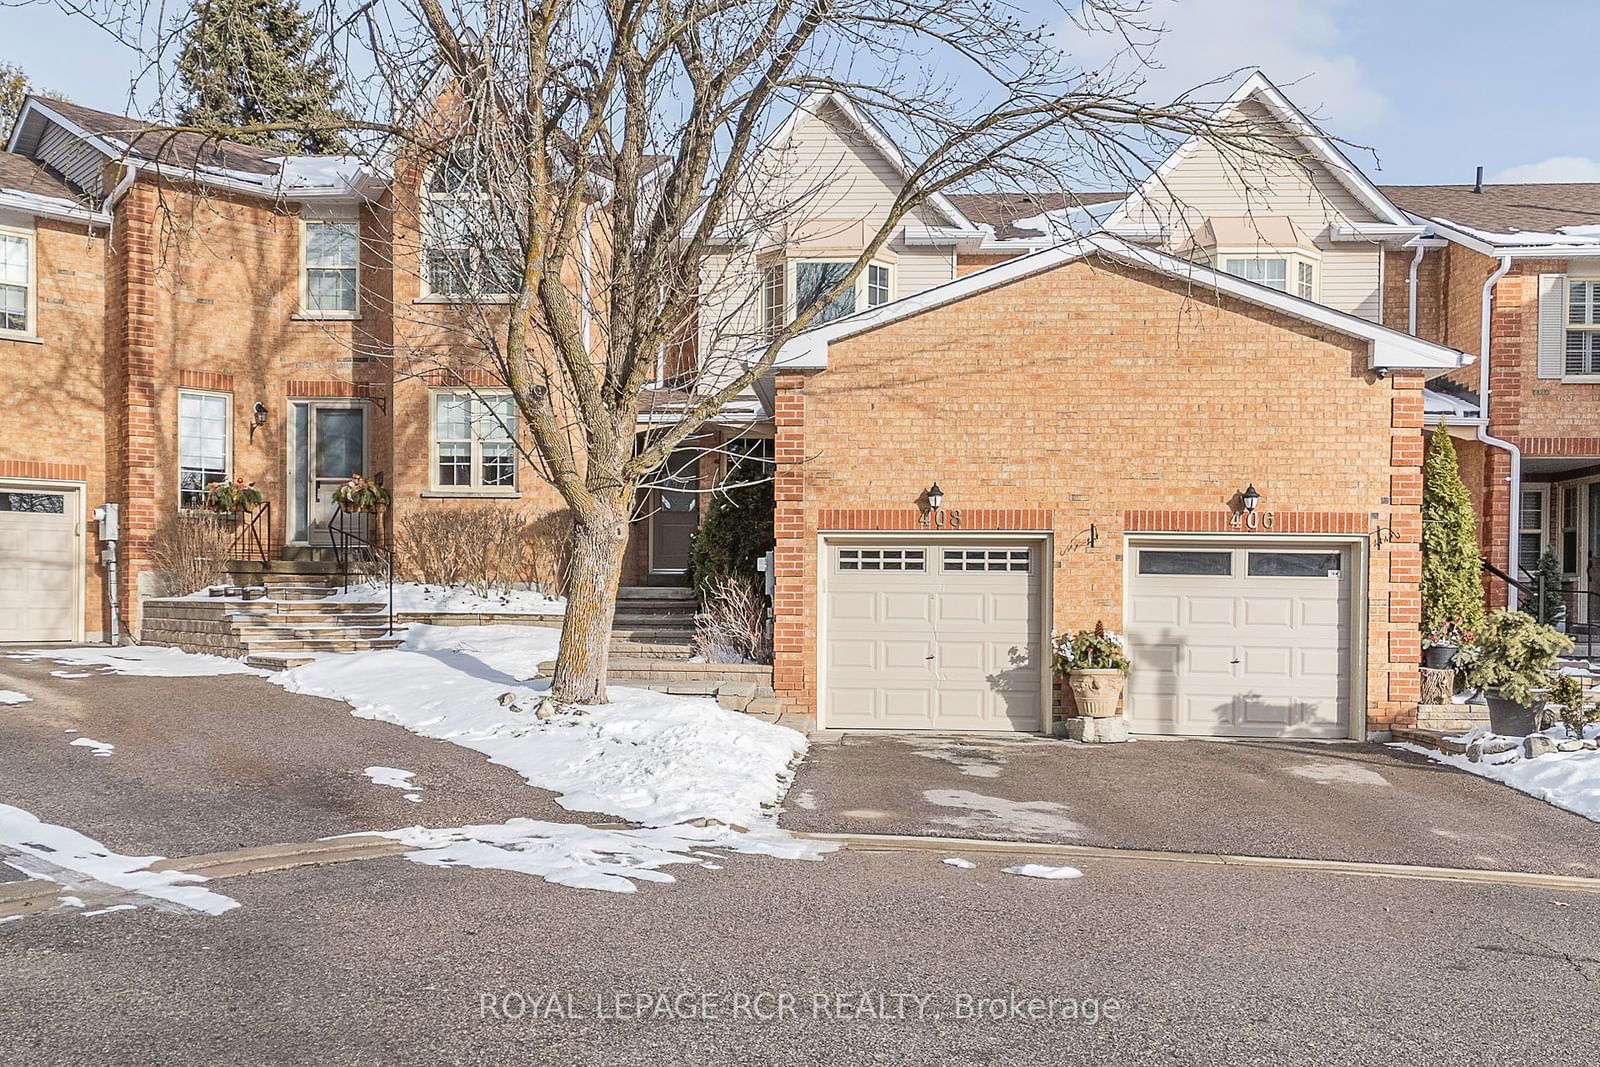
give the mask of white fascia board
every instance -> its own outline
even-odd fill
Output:
[[[54,197],[48,197],[12,189],[0,189],[0,209],[10,210],[29,215],[62,221],[109,226],[113,220],[109,213],[86,208],[76,202]]]
[[[1147,269],[1262,306],[1369,342],[1369,366],[1374,369],[1415,369],[1442,373],[1468,364],[1472,358],[1460,352],[1210,268],[1099,234],[1011,260],[919,293],[800,334],[780,347],[774,366],[785,369],[826,369],[828,344],[1094,254],[1108,256],[1135,267]]]
[[[1417,224],[1361,223],[1343,223],[1332,227],[1330,233],[1333,242],[1376,243],[1400,247],[1408,244],[1425,232],[1425,227]]]

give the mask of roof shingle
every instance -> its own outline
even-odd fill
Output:
[[[1404,210],[1424,218],[1447,220],[1475,229],[1493,233],[1533,232],[1554,234],[1560,227],[1600,225],[1600,182],[1581,183],[1486,184],[1480,194],[1470,185],[1400,185],[1380,187],[1381,191]]]
[[[949,195],[948,199],[975,225],[991,225],[994,229],[996,238],[1003,240],[1044,236],[1044,231],[1034,228],[1020,228],[1016,221],[1039,216],[1052,211],[1060,211],[1123,200],[1128,194],[1121,192],[1078,192],[1063,190],[1030,192],[991,192]]]

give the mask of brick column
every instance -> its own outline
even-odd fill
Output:
[[[802,714],[816,714],[816,636],[814,627],[816,584],[814,561],[816,525],[808,519],[805,497],[806,459],[804,444],[805,375],[791,371],[777,374],[774,410],[775,435],[774,664],[774,688],[787,707]]]
[[[112,240],[114,261],[112,293],[116,306],[114,343],[119,349],[117,391],[107,398],[119,408],[115,441],[110,447],[115,494],[121,501],[121,528],[119,597],[130,637],[139,631],[138,578],[148,565],[150,544],[157,520],[156,491],[157,438],[156,341],[156,223],[160,208],[152,186],[136,182],[116,208]]]
[[[1373,548],[1380,558],[1373,560],[1369,642],[1368,730],[1381,730],[1414,723],[1420,694],[1421,546],[1422,463],[1424,458],[1423,375],[1415,372],[1391,373],[1390,509],[1387,525],[1391,533],[1382,546]]]

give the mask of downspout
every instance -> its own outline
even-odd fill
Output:
[[[1414,337],[1417,333],[1418,274],[1420,265],[1426,250],[1419,240],[1410,265],[1408,275],[1408,333]]]
[[[1510,269],[1513,260],[1508,256],[1501,256],[1498,267],[1485,282],[1482,289],[1480,319],[1481,325],[1479,353],[1480,371],[1480,386],[1479,391],[1481,420],[1477,427],[1477,438],[1486,445],[1506,450],[1511,460],[1509,505],[1507,510],[1508,526],[1508,543],[1505,573],[1516,574],[1521,473],[1521,451],[1514,443],[1491,435],[1488,431],[1490,404],[1490,363],[1491,313],[1493,290],[1497,283]],[[1507,585],[1507,606],[1515,611],[1518,605],[1518,591],[1515,585]]]

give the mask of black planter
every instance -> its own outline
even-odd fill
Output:
[[[1426,647],[1423,651],[1425,666],[1432,669],[1449,669],[1459,650],[1459,646],[1448,644],[1434,644]]]
[[[1491,730],[1497,734],[1515,737],[1525,736],[1537,731],[1545,702],[1541,700],[1532,705],[1523,705],[1500,696],[1498,690],[1490,689],[1485,694]]]

